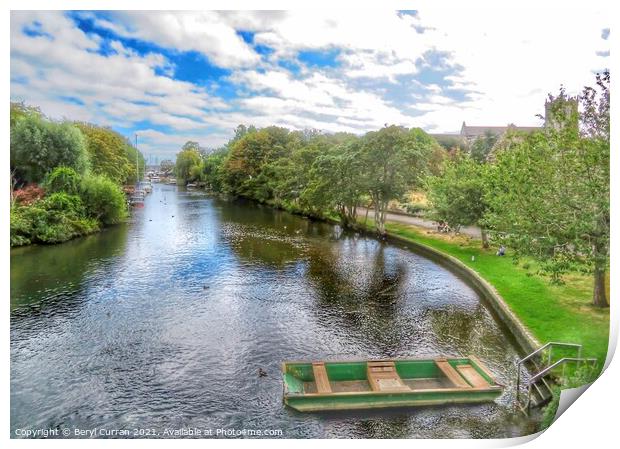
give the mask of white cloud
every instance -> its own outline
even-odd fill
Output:
[[[172,153],[187,140],[199,140],[203,146],[219,145],[229,138],[237,124],[272,125],[362,133],[391,123],[441,132],[458,130],[463,120],[471,124],[504,125],[508,123],[527,125],[540,124],[535,114],[542,113],[546,92],[556,92],[561,83],[572,93],[593,82],[593,71],[607,66],[609,43],[601,38],[601,30],[608,27],[606,16],[592,8],[575,10],[567,8],[533,14],[531,9],[505,11],[487,8],[483,11],[422,9],[417,15],[400,15],[388,10],[261,12],[112,12],[108,21],[91,13],[83,13],[120,37],[107,43],[112,53],[97,52],[104,43],[100,36],[82,33],[69,18],[59,12],[12,12],[11,17],[11,98],[39,105],[50,116],[84,120],[127,129],[145,121],[144,148],[157,154]],[[156,53],[140,54],[123,44],[122,37],[138,38],[174,52],[197,51],[215,64],[233,71],[229,77],[205,85],[174,79],[175,66],[166,56]],[[299,73],[293,73],[277,65],[281,58],[294,58],[301,50],[334,51],[338,66],[318,68],[302,64]],[[214,84],[235,83],[241,95],[228,101],[211,94]],[[254,43],[272,47],[273,53],[262,57],[236,33],[241,30],[254,32]],[[28,36],[22,33],[23,27],[39,21],[41,36]],[[442,76],[429,77],[427,72],[442,69]],[[157,126],[168,127],[170,134],[157,130]],[[67,97],[78,99],[68,104]]]
[[[260,56],[237,35],[234,28],[222,20],[222,16],[217,12],[212,11],[194,12],[184,11],[168,12],[160,11],[156,13],[134,12],[127,11],[115,13],[118,23],[97,19],[98,25],[108,28],[124,37],[138,38],[142,40],[155,43],[163,47],[175,49],[181,51],[196,51],[205,55],[217,65],[223,67],[237,67],[250,66],[260,61]]]

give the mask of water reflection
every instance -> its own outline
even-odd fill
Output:
[[[134,427],[281,428],[287,437],[379,437],[506,436],[529,432],[530,426],[511,409],[511,387],[497,403],[468,407],[444,407],[320,415],[299,413],[282,406],[281,361],[293,359],[337,359],[476,354],[510,387],[515,349],[473,290],[439,265],[401,248],[249,202],[228,202],[158,184],[142,210],[136,212],[130,225],[65,245],[29,248],[11,253],[11,427],[39,427],[125,428]],[[268,377],[258,377],[259,367]]]

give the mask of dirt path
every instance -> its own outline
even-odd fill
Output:
[[[386,221],[409,224],[429,229],[436,230],[437,228],[437,223],[433,221],[423,219],[418,217],[407,215],[392,213],[386,213]],[[480,239],[480,228],[473,226],[469,226],[460,228],[460,233],[475,239]],[[366,213],[366,208],[360,207],[358,209],[358,216],[364,218]],[[369,212],[369,217],[373,217],[374,211],[372,208]]]

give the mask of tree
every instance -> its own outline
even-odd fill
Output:
[[[192,146],[189,146],[176,155],[175,173],[178,180],[184,183],[195,180],[193,176],[197,172],[192,168],[200,165],[202,161],[202,158],[198,150]]]
[[[11,130],[10,154],[11,166],[15,171],[17,179],[27,182],[40,182],[49,171],[58,166],[66,166],[75,169],[79,174],[83,174],[89,167],[89,160],[85,145],[84,137],[78,128],[67,122],[60,123],[49,121],[36,114],[28,114],[16,121]]]
[[[372,199],[375,210],[375,224],[379,233],[384,234],[386,213],[389,201],[400,197],[409,189],[418,185],[427,168],[429,158],[432,153],[436,143],[430,136],[420,129],[416,128],[410,130],[397,126],[389,126],[375,132],[370,132],[365,135],[361,155],[363,171],[360,175],[365,177],[368,182],[368,191]]]
[[[280,158],[290,155],[293,139],[288,130],[284,128],[272,126],[253,132],[248,132],[238,139],[230,144],[230,150],[224,166],[226,174],[226,184],[231,193],[265,202],[273,198],[272,180],[264,170],[269,167],[270,172],[273,164]]]
[[[196,150],[194,151],[200,152],[200,146],[198,142],[192,141],[187,141],[182,147],[182,151],[191,150]]]
[[[303,191],[303,199],[308,203],[322,210],[328,211],[335,210],[344,226],[349,226],[355,223],[357,216],[357,209],[361,202],[363,195],[367,190],[366,179],[362,176],[363,170],[363,160],[360,156],[362,151],[362,143],[360,138],[350,136],[346,142],[333,146],[323,153],[317,156],[310,171],[310,177],[307,188]]]
[[[27,116],[34,115],[40,117],[43,115],[40,108],[27,105],[22,102],[10,102],[10,127],[12,128],[18,121]]]
[[[485,190],[484,177],[485,166],[476,162],[468,154],[458,153],[454,159],[445,163],[443,173],[427,178],[426,183],[429,201],[433,209],[433,215],[438,220],[444,221],[452,228],[457,229],[462,226],[473,225],[480,226],[481,232],[482,246],[487,249],[489,245],[487,234],[482,222],[487,206],[484,197]]]
[[[555,280],[559,280],[562,273],[576,264],[590,269],[594,277],[593,304],[602,307],[608,304],[605,291],[605,277],[609,256],[610,222],[609,158],[610,154],[609,119],[610,78],[608,72],[597,76],[597,88],[584,88],[582,95],[573,100],[578,101],[583,112],[579,115],[578,108],[565,108],[567,97],[563,89],[557,97],[549,96],[548,108],[553,114],[553,124],[542,131],[522,137],[511,144],[510,149],[500,149],[496,156],[496,165],[488,172],[486,200],[490,208],[485,221],[519,253],[532,255],[542,260],[544,269],[550,272]]]
[[[104,175],[118,184],[124,184],[132,182],[136,180],[136,162],[138,162],[140,169],[140,173],[144,173],[144,159],[141,153],[138,155],[136,149],[128,142],[126,138],[111,129],[102,127],[87,123],[76,123],[86,138],[86,146],[90,157],[92,173]],[[135,160],[137,155],[138,161]]]
[[[497,135],[487,130],[482,136],[477,137],[474,141],[471,146],[471,156],[473,160],[479,163],[485,163],[487,160],[487,158],[498,139]]]

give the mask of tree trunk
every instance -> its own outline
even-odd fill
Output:
[[[594,270],[594,280],[593,301],[593,305],[597,307],[608,307],[608,304],[606,296],[605,281],[605,277],[606,269],[600,266],[596,266]]]
[[[481,233],[482,247],[486,249],[490,248],[489,247],[489,241],[487,231],[483,228],[481,228]]]

